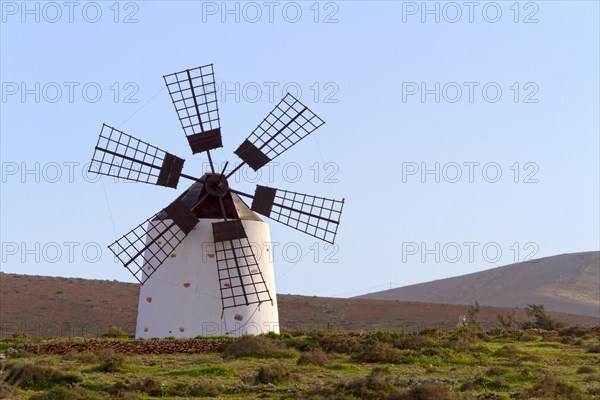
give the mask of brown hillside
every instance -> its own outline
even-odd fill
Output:
[[[470,274],[363,295],[357,298],[387,300],[414,301],[457,304],[472,304],[476,301],[483,305],[502,307],[524,307],[528,304],[544,304],[546,310],[600,317],[600,251],[558,255],[501,267]]]
[[[16,332],[23,332],[32,337],[102,335],[114,325],[134,333],[139,285],[120,282],[6,274],[0,273],[0,336],[9,336]],[[415,330],[427,328],[451,328],[455,326],[459,315],[466,314],[467,306],[458,305],[372,300],[324,298],[290,295],[278,295],[281,325],[284,329],[321,328],[332,325],[338,328],[358,330]],[[597,318],[567,314],[553,313],[555,317],[569,324],[598,325]],[[491,324],[495,323],[497,313],[505,314],[509,310],[483,306],[480,316],[482,321]],[[517,310],[517,317],[522,320],[526,319],[524,310]]]

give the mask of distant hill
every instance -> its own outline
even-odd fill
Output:
[[[129,332],[135,331],[139,285],[121,282],[7,274],[0,273],[0,337],[11,335],[16,332],[23,332],[33,337],[101,335],[115,325]],[[460,315],[467,314],[467,305],[459,305],[355,299],[343,299],[290,295],[278,295],[281,327],[285,329],[309,329],[330,327],[355,330],[380,330],[413,331],[427,328],[440,329],[454,328]],[[558,313],[550,313],[556,318],[568,324],[598,325],[598,319],[593,317]],[[507,308],[482,307],[479,320],[490,325],[496,323],[496,315],[508,313]],[[524,310],[516,310],[517,319],[527,320]]]
[[[558,255],[501,267],[470,274],[382,291],[359,296],[357,298],[368,299],[410,301],[458,304],[472,304],[476,301],[482,305],[502,307],[524,307],[528,304],[543,304],[546,310],[600,317],[600,251]]]

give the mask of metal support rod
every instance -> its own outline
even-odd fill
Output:
[[[301,210],[296,209],[280,204],[274,202],[273,204],[284,209],[300,213],[300,214],[329,222],[335,224],[339,224],[339,222],[320,216],[315,215]],[[232,189],[230,189],[230,191],[239,195],[254,199],[254,196],[249,195],[249,194]]]
[[[141,250],[137,252],[135,256],[131,257],[129,261],[123,265],[126,267],[130,264],[138,257],[143,254],[144,251],[148,249],[151,245],[155,243],[158,239],[160,237],[170,230],[170,229],[177,223],[173,222],[171,224],[167,226],[167,228],[158,235],[149,243],[145,246]]]
[[[143,161],[138,160],[134,158],[114,152],[110,150],[104,149],[97,146],[94,149],[102,151],[114,156],[120,157],[124,159],[144,165],[152,168],[161,169],[161,167],[158,167],[150,163]]]
[[[202,178],[198,178],[185,174],[181,174],[180,176],[187,179],[198,182],[205,183],[204,179]]]
[[[242,276],[242,272],[238,261],[237,256],[235,253],[236,250],[234,246],[233,240],[229,240],[231,247],[233,255],[233,257],[236,267],[238,273],[238,277],[240,281],[240,286],[242,289],[243,294],[246,302],[246,305],[249,305],[248,298]],[[234,305],[235,303],[235,297],[234,299]],[[234,295],[232,289],[232,294]]]
[[[307,217],[311,217],[325,221],[330,222],[333,224],[339,224],[339,222],[334,220],[309,213],[305,211],[299,210],[297,210],[294,208],[282,205],[283,204],[273,203],[275,205],[279,207],[283,208],[287,210],[294,211],[303,215],[306,215]]]
[[[196,99],[195,91],[194,88],[189,68],[185,71],[187,72],[188,80],[189,82],[195,109],[197,114],[199,125],[202,133],[204,133],[205,132],[202,121],[200,115],[201,115],[199,109]],[[209,150],[206,150],[211,170],[211,171],[214,175],[215,171],[214,166],[211,155]],[[202,82],[204,85],[204,82],[202,77],[201,75]]]
[[[208,158],[211,170],[211,171],[214,175],[215,171],[214,166],[210,152],[210,150],[208,150],[206,151]]]
[[[246,162],[244,161],[236,167],[229,173],[227,174],[226,179],[227,179],[231,176],[246,164]]]
[[[237,257],[236,250],[233,240],[229,240],[231,248],[233,258],[236,268],[238,274],[238,278],[240,281],[240,286],[242,290],[244,298],[246,302],[246,305],[249,305],[245,286],[243,280],[241,268],[238,261]],[[228,221],[224,204],[222,197],[219,197],[219,202],[223,216],[224,221],[226,222]],[[231,282],[231,276],[229,275],[229,271],[227,268],[229,279]],[[233,295],[233,288],[232,293]],[[235,298],[234,303],[235,305]],[[224,313],[224,308],[223,311]],[[224,249],[225,252],[225,248]]]
[[[224,221],[226,222],[228,221],[224,204],[222,197],[219,197],[219,202]]]
[[[198,105],[196,99],[195,92],[190,72],[190,70],[188,69],[186,70],[189,82],[192,95],[192,97],[197,114],[200,128],[202,132],[204,134],[204,130],[202,122],[200,118],[200,113]]]
[[[131,157],[114,152],[110,150],[104,149],[97,146],[96,145],[96,149],[107,153],[114,156],[120,157],[126,160],[141,164],[148,167],[158,169],[162,168],[147,162],[138,160]],[[204,179],[195,177],[183,173],[179,176],[193,181],[204,183]]]
[[[209,193],[207,193],[201,198],[200,198],[198,202],[194,204],[191,208],[191,211],[194,211],[196,207],[198,207],[207,197],[208,199]]]
[[[293,122],[309,108],[305,107],[304,108],[286,124],[279,130],[266,141],[263,144],[259,149],[260,150],[264,148],[264,147],[276,137],[280,134]]]
[[[164,230],[158,235],[152,241],[139,251],[126,263],[123,265],[126,267],[130,264],[138,257],[153,244],[157,241],[159,237],[160,237],[170,230],[170,229],[177,223],[173,222]],[[191,209],[192,211],[205,200],[210,195],[207,193],[195,204],[193,205]]]
[[[259,147],[258,149],[261,150],[270,142],[276,137],[282,133],[283,131],[301,115],[309,108],[305,107],[295,116],[286,124]],[[236,172],[244,165],[247,163],[243,162],[242,163],[232,170],[226,177],[227,179],[231,176]],[[264,122],[267,119],[263,119]]]
[[[230,192],[232,192],[239,195],[252,199],[255,197],[253,196],[248,194],[237,190],[233,189],[230,188]]]
[[[220,174],[220,181],[222,180],[223,176],[224,173],[227,167],[229,162],[227,161],[224,166]]]

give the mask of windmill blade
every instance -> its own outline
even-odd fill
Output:
[[[288,226],[329,243],[334,244],[344,203],[344,200],[340,201],[273,188],[257,185],[251,208],[254,211]]]
[[[232,308],[244,305],[257,304],[273,300],[267,287],[251,245],[240,220],[231,220],[229,221],[213,223],[213,234],[223,310],[227,308]]]
[[[213,64],[207,65],[170,74],[163,77],[169,92],[183,130],[187,138],[193,154],[222,147],[220,123]]]
[[[184,160],[103,123],[88,172],[119,178],[132,181],[158,185],[173,188],[177,187],[179,179],[182,175]]]
[[[270,161],[277,157],[325,123],[321,119],[291,94],[287,94],[238,148],[235,152],[239,157],[255,171],[259,169]],[[229,173],[228,177],[232,175],[239,167]]]
[[[168,257],[176,257],[173,252],[199,221],[191,211],[179,198],[160,212],[155,214],[115,242],[108,246],[113,253],[142,285],[147,281]]]

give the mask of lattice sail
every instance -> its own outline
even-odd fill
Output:
[[[344,201],[335,200],[257,185],[251,208],[254,211],[288,226],[329,243],[334,243],[343,207]]]
[[[194,154],[221,147],[222,143],[217,95],[213,66],[213,64],[193,68],[163,76],[182,127]]]
[[[270,161],[277,157],[325,123],[321,119],[297,99],[288,93],[238,148],[235,153],[255,171],[259,169]]]
[[[272,299],[246,233],[240,220],[232,220],[224,222],[213,223],[213,232],[222,304],[223,309],[236,307],[244,305],[257,304],[268,301],[272,301]]]
[[[194,227],[198,221],[194,214],[187,208],[181,200],[176,200],[160,212],[155,214],[109,246],[107,246],[140,283],[144,284],[164,262],[168,258],[174,256],[174,251],[187,235]]]
[[[184,160],[110,126],[103,124],[88,171],[99,174],[123,179],[168,187],[176,188],[184,165]]]

